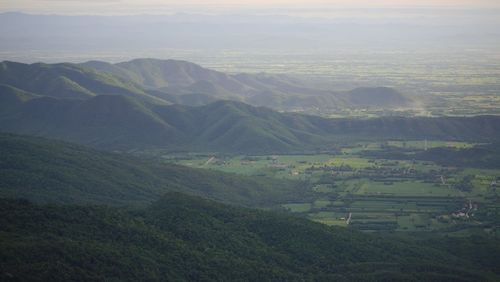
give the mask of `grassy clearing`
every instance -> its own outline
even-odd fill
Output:
[[[329,159],[325,164],[331,166],[338,166],[336,167],[345,166],[350,166],[351,168],[358,169],[370,167],[374,166],[373,165],[373,163],[368,159],[349,156],[339,156],[341,157],[337,157]]]
[[[323,208],[329,206],[331,203],[331,201],[327,200],[320,199],[315,201],[314,200],[313,207],[316,208]]]
[[[461,149],[471,148],[475,146],[475,144],[465,142],[449,141],[421,140],[414,140],[412,141],[387,141],[387,145],[395,147],[404,148],[421,149],[421,150],[433,148],[444,147],[452,148]]]
[[[331,218],[322,218],[320,219],[316,218],[312,218],[313,221],[317,222],[330,226],[338,226],[347,227],[347,224],[345,220],[339,220]]]
[[[392,184],[386,184],[378,182],[372,182],[364,181],[360,186],[354,193],[358,195],[380,195],[401,196],[405,197],[412,196],[432,196],[441,197],[445,196],[449,197],[460,196],[459,192],[446,186],[437,186],[434,184],[426,183],[415,181],[395,182]]]
[[[298,213],[302,213],[310,211],[311,207],[312,209],[312,204],[310,203],[295,203],[291,204],[287,204],[281,205],[290,211],[293,212]]]
[[[333,212],[321,211],[321,212],[310,214],[310,218],[314,221],[322,223],[327,225],[334,226],[332,225],[339,226],[347,226],[347,224],[346,220],[348,216],[346,213]]]
[[[333,185],[327,184],[319,184],[321,185],[317,185],[312,188],[314,192],[321,193],[330,193],[335,191],[335,189],[331,186]]]

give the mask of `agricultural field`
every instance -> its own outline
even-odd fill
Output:
[[[419,151],[434,148],[446,147],[456,149],[472,148],[475,144],[460,142],[434,141],[389,141],[387,142],[358,143],[340,149],[337,154],[249,156],[217,155],[163,155],[164,161],[176,163],[192,167],[217,170],[245,175],[266,176],[305,181],[313,193],[313,199],[302,202],[283,203],[280,208],[328,225],[350,226],[367,232],[382,231],[447,231],[455,233],[491,227],[491,222],[497,221],[499,209],[497,183],[500,179],[500,169],[463,168],[444,166],[429,161],[375,158],[364,155],[363,152],[383,150],[382,148],[402,148]]]

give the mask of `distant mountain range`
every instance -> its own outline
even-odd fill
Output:
[[[92,61],[80,64],[48,64],[38,63],[30,65],[5,61],[0,64],[0,84],[12,87],[35,94],[60,98],[68,98],[87,99],[96,95],[115,94],[134,97],[158,104],[179,104],[195,106],[205,105],[219,99],[225,99],[245,102],[257,106],[266,106],[279,110],[317,108],[339,109],[352,108],[377,108],[386,109],[410,107],[414,105],[413,100],[393,89],[385,87],[361,88],[345,92],[336,92],[332,90],[314,89],[302,80],[290,76],[261,74],[240,74],[232,75],[204,68],[198,65],[184,61],[148,59],[137,59],[129,62],[114,64],[98,61]]]
[[[338,141],[405,139],[419,139],[462,140],[487,142],[500,139],[500,117],[494,116],[426,118],[412,118],[390,117],[371,119],[330,119],[290,113],[280,113],[264,107],[254,107],[240,102],[230,101],[218,101],[204,106],[194,107],[179,105],[161,105],[122,95],[99,95],[85,100],[73,99],[59,99],[51,97],[39,97],[21,90],[3,86],[4,92],[0,96],[0,130],[10,132],[51,137],[112,150],[126,150],[148,148],[163,148],[172,150],[215,151],[249,153],[281,153],[299,151],[332,149]]]

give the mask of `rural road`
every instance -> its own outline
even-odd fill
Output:
[[[350,212],[346,221],[347,225],[349,225],[352,217],[352,213]]]
[[[469,207],[466,213],[466,218],[469,218],[469,214],[471,211],[473,207],[472,204],[471,200],[469,200]]]
[[[207,160],[205,164],[202,166],[206,166],[212,162],[215,158],[216,157],[211,157],[211,158]]]

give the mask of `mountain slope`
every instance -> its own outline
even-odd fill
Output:
[[[21,90],[34,93],[40,95],[58,98],[65,98],[86,99],[91,98],[97,95],[110,94],[121,95],[140,98],[146,100],[159,103],[163,101],[144,92],[139,86],[104,72],[99,72],[73,64],[66,63],[56,64],[48,64],[38,63],[29,65],[15,62],[4,61],[0,63],[0,83],[21,89]]]
[[[169,191],[181,191],[229,203],[251,206],[268,206],[284,201],[307,197],[307,186],[300,183],[258,177],[254,178],[209,171],[192,169],[180,166],[143,161],[130,156],[97,151],[80,146],[38,138],[4,134],[0,134],[0,197],[15,198],[20,197],[43,203],[75,203],[112,204],[116,205],[149,203]]]
[[[116,95],[102,95],[86,100],[60,100],[48,97],[31,100],[18,107],[17,111],[6,116],[2,128],[8,131],[46,136],[51,136],[68,140],[77,140],[81,143],[94,145],[98,147],[131,148],[148,144],[153,146],[168,143],[175,143],[174,139],[178,136],[175,132],[176,130],[160,119],[148,108],[141,102],[127,97]]]
[[[184,94],[202,94],[224,98],[229,98],[239,100],[258,94],[264,94],[268,96],[281,95],[309,95],[313,93],[325,93],[325,92],[308,88],[301,86],[301,82],[285,76],[262,74],[242,74],[232,75],[205,68],[191,62],[176,60],[142,59],[135,59],[131,61],[114,64],[96,61],[92,61],[80,64],[82,66],[109,73],[123,78],[144,86],[149,89],[160,89],[169,93]]]
[[[226,206],[180,194],[169,194],[147,208],[133,211],[105,207],[41,206],[19,201],[0,199],[0,260],[0,277],[3,281],[18,280],[46,280],[57,281],[80,280],[106,280],[135,281],[139,280],[216,281],[254,280],[259,281],[302,281],[307,280],[354,281],[494,281],[499,278],[487,268],[469,261],[468,256],[458,257],[432,246],[426,246],[413,241],[379,237],[341,228],[333,228],[293,217]]]
[[[96,61],[91,61],[79,65],[111,74],[133,82],[146,88],[181,96],[186,95],[206,95],[210,97],[241,101],[258,106],[265,106],[280,109],[307,108],[357,108],[376,107],[380,108],[409,107],[413,105],[413,101],[395,90],[387,87],[369,88],[358,88],[346,93],[340,93],[304,86],[305,82],[299,79],[283,75],[257,74],[238,74],[232,75],[204,68],[198,65],[185,61],[149,59],[136,59],[131,61],[114,64]],[[179,102],[186,105],[194,105],[187,99],[170,99],[163,95],[164,99],[170,102]]]
[[[0,84],[0,111],[5,111],[12,110],[23,103],[31,99],[39,98],[39,96],[8,85]]]
[[[203,68],[200,66],[186,61],[172,60],[144,59],[136,59],[131,61],[114,64],[93,61],[81,64],[82,66],[109,73],[127,80],[129,80],[143,86],[147,89],[161,89],[165,92],[169,93],[186,94],[210,94],[210,96],[225,97],[236,97],[235,94],[242,94],[246,86],[240,83],[230,76],[223,73]]]
[[[403,139],[414,139],[461,140],[479,142],[492,142],[500,139],[500,117],[496,116],[425,118],[413,118],[391,117],[371,119],[327,119],[318,117],[287,113],[279,113],[267,108],[253,107],[239,102],[219,101],[202,107],[191,107],[176,105],[167,106],[145,103],[127,97],[102,95],[84,101],[74,100],[61,100],[45,97],[24,102],[13,110],[0,111],[0,130],[17,133],[54,137],[101,148],[123,150],[153,148],[164,148],[174,150],[219,151],[249,153],[279,153],[332,148],[339,141]]]

